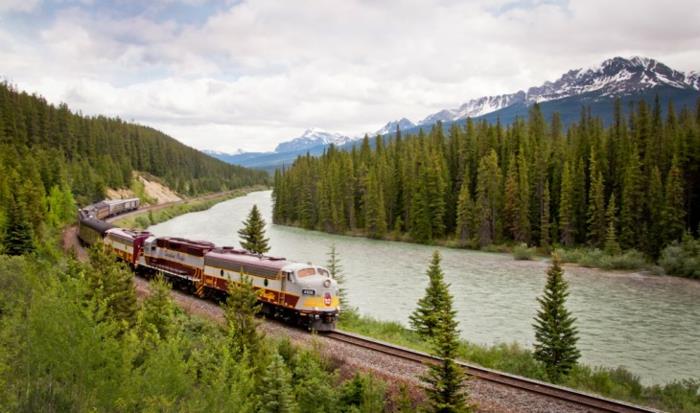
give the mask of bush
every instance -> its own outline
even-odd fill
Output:
[[[513,249],[512,253],[515,260],[532,260],[534,256],[535,252],[534,248],[528,248],[526,243],[517,244]]]
[[[686,235],[681,243],[676,242],[663,249],[658,263],[663,267],[667,274],[700,279],[700,239],[694,239],[691,235]]]

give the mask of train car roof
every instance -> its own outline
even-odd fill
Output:
[[[105,203],[109,205],[112,205],[125,202],[130,202],[137,201],[140,199],[138,198],[130,198],[126,199],[118,199],[108,200],[102,201]]]
[[[226,268],[237,269],[238,266],[252,266],[261,267],[270,270],[279,271],[283,268],[293,263],[284,258],[253,254],[245,250],[230,248],[217,248],[205,254],[205,265],[209,265]]]
[[[115,227],[108,230],[107,233],[110,235],[114,235],[118,237],[126,239],[133,240],[140,237],[147,237],[151,236],[151,233],[147,231],[135,230]]]
[[[114,225],[97,219],[95,218],[89,217],[80,220],[79,222],[81,226],[86,226],[95,230],[103,234],[108,230],[114,228]]]

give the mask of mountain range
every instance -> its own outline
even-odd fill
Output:
[[[530,106],[537,102],[546,118],[553,113],[558,111],[565,126],[575,122],[579,117],[582,106],[590,108],[592,115],[600,117],[609,123],[615,98],[621,98],[624,108],[629,103],[643,99],[650,102],[658,95],[665,109],[668,101],[672,100],[676,108],[694,105],[700,97],[700,73],[694,71],[687,73],[675,70],[656,60],[643,57],[622,58],[614,57],[592,67],[570,70],[553,82],[548,81],[541,85],[509,94],[482,97],[470,100],[455,108],[440,110],[415,123],[406,118],[389,122],[370,136],[393,134],[398,126],[404,134],[416,133],[421,127],[427,132],[438,120],[446,126],[452,123],[463,123],[469,118],[507,124],[519,117],[525,117]],[[279,144],[274,152],[226,154],[206,151],[211,155],[227,162],[260,169],[273,170],[283,164],[291,164],[296,157],[307,152],[313,155],[320,154],[330,143],[340,147],[353,145],[358,138],[313,128],[305,131],[301,136]]]

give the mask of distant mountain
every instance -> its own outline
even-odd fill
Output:
[[[373,136],[379,135],[383,135],[396,132],[397,125],[400,130],[406,130],[412,128],[417,125],[412,122],[404,117],[399,120],[393,121],[388,122],[385,126],[378,130]]]
[[[308,129],[300,136],[289,141],[281,143],[275,148],[274,152],[280,153],[304,150],[320,145],[328,145],[332,144],[339,146],[345,144],[353,139],[338,133],[329,132],[318,128],[311,128],[313,129]]]
[[[686,74],[672,69],[656,60],[642,57],[624,58],[617,57],[607,60],[595,67],[574,69],[564,74],[554,82],[547,82],[537,87],[532,87],[527,90],[499,96],[489,96],[471,100],[454,109],[445,109],[430,115],[418,123],[419,126],[432,125],[438,121],[451,122],[483,116],[514,105],[529,106],[536,102],[541,103],[578,96],[594,94],[599,97],[620,97],[628,95],[638,95],[642,92],[665,86],[683,90],[700,90],[700,74],[693,72]]]
[[[623,58],[613,57],[593,67],[570,70],[554,81],[514,93],[494,96],[487,96],[467,101],[456,108],[440,110],[415,123],[406,118],[389,122],[376,132],[376,136],[394,135],[397,124],[404,134],[416,133],[421,128],[427,131],[439,121],[448,126],[453,123],[463,124],[469,118],[509,124],[518,117],[526,117],[529,109],[534,103],[538,103],[545,117],[550,118],[553,113],[558,112],[565,127],[577,121],[583,106],[589,108],[593,116],[600,116],[606,123],[610,121],[615,98],[620,98],[625,108],[632,102],[643,100],[650,102],[658,95],[665,111],[668,101],[673,101],[676,108],[694,105],[700,97],[700,72],[694,71],[685,74],[653,59],[642,57]],[[302,136],[280,144],[272,153],[252,153],[222,156],[212,155],[225,161],[249,167],[272,170],[283,164],[291,164],[298,155],[308,152],[313,155],[321,154],[330,143],[348,148],[357,141],[344,135],[309,128]]]
[[[333,144],[337,146],[341,146],[351,142],[353,138],[337,133],[330,132],[317,128],[306,129],[301,136],[279,144],[272,152],[239,152],[234,154],[215,151],[205,150],[204,152],[211,156],[226,162],[243,166],[271,171],[285,164],[290,165],[299,156],[308,152],[312,155],[320,155],[328,145]]]

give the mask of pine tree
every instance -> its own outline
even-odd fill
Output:
[[[138,307],[132,272],[121,262],[117,262],[112,254],[103,250],[102,246],[95,246],[90,251],[90,263],[92,268],[88,272],[87,277],[90,297],[97,303],[105,307],[104,317],[109,320],[120,322],[126,330],[136,324],[138,312]]]
[[[430,341],[435,355],[441,359],[440,363],[430,365],[429,370],[423,379],[427,385],[426,391],[430,405],[430,410],[437,413],[466,412],[472,411],[467,402],[467,395],[463,384],[465,376],[461,367],[455,363],[459,342],[458,322],[455,318],[456,312],[453,308],[453,299],[449,291],[449,285],[444,282],[440,265],[440,254],[435,250],[428,272],[431,277],[431,284],[426,291],[426,297],[431,296],[429,290],[433,287],[435,299],[433,312],[428,322],[422,322],[424,329],[432,324],[431,329],[424,332]],[[421,324],[418,320],[426,320],[425,311],[410,319],[412,323]],[[425,303],[422,299],[419,303],[419,309],[426,309]]]
[[[17,201],[14,195],[10,195],[4,232],[3,242],[4,246],[4,251],[0,250],[0,252],[9,255],[18,255],[29,254],[35,250],[33,238],[33,231],[31,226],[25,216],[23,210]]]
[[[638,245],[640,232],[639,227],[642,220],[642,211],[644,195],[642,187],[641,168],[638,151],[635,144],[631,150],[630,158],[624,171],[622,182],[621,207],[619,216],[620,230],[620,242],[624,248],[632,248]]]
[[[383,195],[382,188],[378,181],[374,169],[368,173],[366,180],[366,189],[364,201],[365,217],[365,227],[369,236],[373,238],[381,238],[386,234],[387,228],[386,214]]]
[[[477,193],[476,210],[478,211],[479,233],[479,242],[481,246],[486,246],[496,241],[499,224],[501,197],[500,191],[502,178],[500,170],[498,166],[498,158],[495,151],[491,150],[489,154],[480,159],[477,180]]]
[[[337,294],[339,298],[341,309],[344,309],[348,306],[347,293],[343,286],[345,282],[345,276],[335,244],[333,242],[328,253],[327,268],[332,278],[335,279],[338,285],[338,290]]]
[[[589,199],[587,220],[588,228],[588,239],[591,245],[598,247],[602,247],[605,239],[606,230],[604,188],[604,182],[602,172],[598,169],[596,160],[592,150],[591,152],[590,171],[590,178]]]
[[[517,165],[515,161],[515,157],[511,155],[508,165],[507,176],[506,175],[504,194],[504,210],[503,208],[504,224],[505,230],[509,232],[510,237],[514,240],[521,241],[519,238],[521,234],[520,227],[520,222],[519,205],[520,197],[518,183]]]
[[[435,251],[432,257],[431,263],[426,273],[429,279],[428,285],[426,288],[424,297],[419,300],[417,307],[409,317],[411,327],[419,333],[422,337],[427,338],[434,336],[439,321],[436,317],[441,310],[447,306],[450,301],[449,291],[444,281],[444,275],[440,266],[441,258],[439,252]]]
[[[545,180],[542,197],[540,215],[540,246],[548,251],[550,244],[550,233],[551,229],[550,212],[550,197],[549,180]]]
[[[572,246],[575,239],[575,230],[574,209],[572,204],[574,195],[573,192],[573,183],[569,163],[565,162],[563,167],[559,207],[559,230],[561,243],[565,246]]]
[[[228,290],[228,296],[224,307],[224,311],[229,339],[229,345],[231,349],[231,354],[239,358],[245,354],[252,358],[259,348],[261,341],[261,336],[257,329],[258,323],[254,316],[261,310],[261,305],[258,300],[258,294],[252,284],[252,279],[244,274],[241,269],[241,277],[240,282],[229,281]]]
[[[530,213],[530,199],[531,195],[528,168],[523,149],[521,148],[518,158],[518,174],[519,206],[518,211],[519,215],[518,232],[517,240],[529,244],[531,241],[531,223],[529,215]],[[535,217],[533,222],[537,222]],[[538,109],[535,113],[539,113]]]
[[[683,179],[682,173],[678,164],[678,159],[674,157],[667,177],[665,189],[665,199],[663,213],[663,218],[664,238],[665,244],[674,241],[680,240],[684,234],[685,226],[685,217]]]
[[[274,354],[271,363],[264,371],[264,375],[261,380],[261,384],[259,388],[260,395],[260,402],[256,412],[263,413],[294,413],[298,412],[298,406],[294,397],[292,386],[292,380],[291,375],[282,358],[279,354]]]
[[[167,339],[173,327],[173,323],[175,308],[170,295],[171,286],[165,279],[161,273],[153,280],[149,284],[151,294],[143,301],[143,305],[141,311],[141,323],[146,328],[151,328],[157,333],[159,338],[163,340]]]
[[[552,255],[552,264],[547,273],[547,279],[543,296],[537,299],[540,305],[534,324],[535,333],[534,356],[537,360],[543,363],[548,376],[553,382],[557,382],[570,371],[580,357],[580,353],[576,346],[578,339],[578,333],[574,324],[576,320],[565,307],[566,300],[568,296],[568,284],[564,279],[559,257],[555,251]]]
[[[641,238],[645,241],[645,251],[653,257],[657,257],[663,246],[663,241],[665,233],[664,223],[665,211],[664,205],[665,201],[664,196],[664,191],[661,179],[661,175],[658,167],[654,166],[651,171],[651,175],[646,200],[646,207],[645,212],[648,216],[648,231],[645,237]]]
[[[469,167],[467,167],[463,178],[458,197],[456,225],[456,235],[461,244],[464,245],[475,238],[475,207],[474,202],[471,196]]]
[[[244,227],[237,232],[241,238],[241,246],[248,251],[259,254],[264,254],[270,250],[269,243],[269,239],[265,237],[265,226],[266,224],[259,211],[256,204],[254,205],[247,218],[243,223]]]
[[[608,227],[606,237],[604,248],[605,252],[609,255],[617,255],[621,253],[621,249],[617,239],[617,232],[616,228],[617,220],[615,199],[615,195],[613,193],[609,201],[606,213],[606,218]]]

